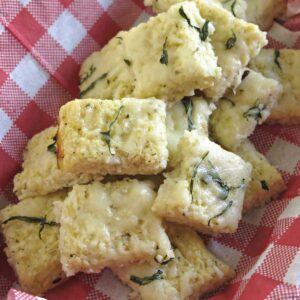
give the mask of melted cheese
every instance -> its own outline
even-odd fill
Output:
[[[232,150],[236,150],[245,139],[252,134],[257,124],[262,124],[269,116],[282,90],[281,86],[277,81],[265,77],[259,73],[250,70],[246,70],[249,74],[243,81],[241,85],[237,89],[235,93],[231,92],[227,94],[219,103],[218,107],[214,112],[210,120],[210,129],[213,139],[227,149]]]
[[[245,189],[250,179],[251,170],[251,166],[234,154],[226,151],[216,144],[210,141],[205,135],[201,135],[195,130],[191,132],[186,131],[180,145],[180,157],[181,161],[172,172],[165,174],[166,178],[163,185],[160,186],[157,197],[153,206],[154,212],[171,221],[186,224],[194,227],[200,231],[208,233],[234,232],[237,228],[241,215],[244,197]],[[228,187],[229,191],[225,192],[226,188],[222,187],[221,182]]]
[[[140,297],[140,299],[149,300],[170,300],[199,299],[203,294],[212,290],[220,286],[233,277],[234,271],[228,266],[223,263],[207,250],[203,242],[196,232],[185,226],[172,224],[167,224],[167,232],[174,248],[176,258],[164,265],[147,263],[141,264],[133,264],[126,267],[113,268],[113,270],[125,284],[129,285]],[[131,275],[137,276],[142,278],[154,274],[159,270],[163,271],[163,279],[155,280],[146,285],[139,285],[130,280]]]
[[[256,207],[265,205],[269,202],[274,199],[282,192],[286,189],[286,186],[281,175],[276,168],[269,163],[265,156],[258,152],[250,141],[246,139],[241,145],[235,153],[241,157],[252,165],[252,169],[251,180],[246,190],[245,199],[243,208],[243,212],[245,213]]]
[[[155,97],[168,100],[179,100],[186,95],[194,95],[194,89],[203,89],[214,85],[215,79],[220,77],[222,71],[217,66],[217,59],[208,38],[214,31],[213,25],[209,23],[206,41],[201,41],[198,31],[188,24],[187,20],[178,13],[181,6],[192,25],[202,29],[206,21],[200,16],[195,4],[191,2],[184,2],[157,16],[152,18],[146,23],[141,24],[127,32],[122,32],[100,51],[91,55],[83,64],[80,72],[81,80],[80,90],[83,98],[119,99],[123,97],[131,97],[140,98]]]
[[[127,98],[127,99],[111,101],[90,99],[82,100],[75,100],[66,104],[60,109],[59,120],[58,142],[59,158],[59,166],[64,170],[77,173],[120,174],[156,174],[166,168],[168,157],[165,120],[166,116],[165,104],[163,101],[155,99],[140,100]],[[108,136],[103,136],[103,132],[108,132],[111,125],[111,130]]]
[[[41,294],[52,288],[63,281],[65,277],[60,262],[60,258],[58,245],[59,227],[46,225],[41,233],[41,240],[39,237],[40,224],[29,223],[18,220],[14,220],[1,225],[6,244],[5,252],[8,258],[8,261],[15,271],[22,289],[26,292],[33,294]],[[15,205],[10,205],[0,212],[0,224],[12,216],[20,216],[37,217],[41,218],[46,217],[48,222],[55,221],[54,208],[54,202],[61,202],[66,196],[66,192],[63,191],[41,197],[37,197],[29,198]]]
[[[105,267],[126,264],[135,261],[143,261],[151,259],[157,255],[173,257],[173,252],[168,238],[165,232],[160,219],[151,212],[151,207],[156,194],[150,182],[140,182],[136,180],[124,180],[111,183],[103,184],[96,182],[89,185],[75,186],[63,204],[60,220],[61,224],[60,233],[60,245],[61,261],[65,272],[69,276],[81,271],[90,273],[99,272]]]
[[[270,49],[263,49],[259,56],[252,61],[250,65],[254,70],[261,72],[264,76],[275,79],[281,83],[283,87],[283,92],[281,96],[278,100],[278,105],[274,107],[270,116],[267,121],[271,123],[292,124],[300,124],[300,89],[299,85],[300,55],[300,50],[284,49],[280,50],[278,60],[280,67],[275,63],[275,51]]]
[[[58,168],[56,154],[48,150],[47,151],[48,146],[54,143],[53,137],[55,138],[57,131],[57,127],[51,127],[37,134],[30,140],[24,153],[23,171],[15,176],[14,181],[14,190],[21,201],[22,200],[28,197],[44,195],[61,189],[66,187],[70,187],[77,183],[86,183],[92,181],[93,178],[101,179],[101,176],[94,176],[86,174],[80,174],[76,175],[63,171]]]
[[[257,25],[255,25],[234,17],[231,12],[229,12],[213,1],[205,0],[199,0],[195,1],[202,16],[211,22],[215,28],[215,30],[211,37],[211,43],[218,59],[218,65],[222,70],[222,76],[216,80],[214,86],[205,90],[205,94],[209,99],[218,100],[225,92],[229,88],[233,89],[240,84],[244,67],[246,67],[252,58],[256,56],[267,43],[266,34],[260,31]],[[157,11],[161,11],[175,3],[182,2],[179,0],[159,0],[157,1],[147,1],[147,4],[153,4]],[[226,49],[226,45],[229,39],[236,35],[236,41],[231,49]]]
[[[178,146],[183,135],[186,130],[188,130],[188,115],[185,107],[182,101],[181,101],[167,107],[167,113],[166,123],[167,129],[167,137],[168,141],[169,159],[168,166],[173,167],[175,166],[179,157],[179,150]],[[193,128],[198,130],[201,133],[208,135],[208,121],[210,116],[212,112],[215,108],[214,104],[210,104],[201,97],[191,97],[191,112],[192,122]]]

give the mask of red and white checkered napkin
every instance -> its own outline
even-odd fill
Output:
[[[85,57],[102,46],[121,29],[126,29],[148,18],[150,12],[145,9],[141,0],[1,0],[0,4],[0,207],[17,200],[12,192],[12,178],[20,168],[22,150],[31,136],[54,123],[60,106],[67,101],[77,96],[78,72],[80,64]],[[208,246],[219,256],[237,270],[237,276],[230,285],[211,298],[215,300],[251,299],[300,299],[300,133],[299,126],[275,126],[259,127],[252,138],[258,149],[268,157],[270,161],[281,170],[288,184],[288,190],[280,200],[273,202],[265,208],[259,209],[243,219],[237,233],[208,240]],[[76,276],[46,295],[47,299],[59,300],[74,299],[78,300],[95,299],[127,299],[128,289],[120,284],[110,271],[106,270],[100,274]],[[300,14],[300,0],[289,0],[288,19],[281,24],[275,23],[269,33],[271,47],[279,47],[300,48]],[[19,287],[4,254],[0,250],[0,299],[38,299],[17,291]]]

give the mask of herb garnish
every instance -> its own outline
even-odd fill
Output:
[[[195,183],[198,172],[198,170],[201,164],[208,155],[209,153],[209,151],[205,153],[202,157],[200,161],[201,162],[196,163],[193,169],[192,177],[190,183],[190,191],[192,198],[192,203],[193,201],[193,193],[194,183]]]
[[[232,206],[233,202],[234,201],[229,201],[231,202],[228,202],[227,206],[218,214],[214,216],[208,220],[208,225],[209,227],[212,220],[217,218],[221,216],[226,213],[228,209]]]
[[[53,153],[55,154],[57,153],[56,144],[57,139],[56,135],[52,138],[53,142],[53,143],[48,145],[47,148],[48,151]]]
[[[237,40],[237,39],[236,35],[234,31],[232,31],[232,37],[229,38],[226,43],[226,49],[228,50],[233,48],[234,47]]]
[[[234,8],[235,10],[235,6],[237,1],[235,0],[234,1],[231,6],[231,11],[234,17],[236,17],[236,14]]]
[[[126,59],[124,59],[124,62],[129,66],[131,66],[132,62],[130,60]]]
[[[254,118],[257,122],[258,124],[260,120],[261,120],[263,116],[262,117],[262,112],[266,109],[266,105],[257,102],[254,106],[250,108],[245,112],[244,112],[243,116],[248,119],[249,118]]]
[[[163,64],[168,65],[168,53],[166,48],[167,42],[167,36],[163,45],[163,49],[162,54],[160,59],[160,63]]]
[[[81,98],[91,90],[94,88],[97,82],[102,80],[106,78],[108,74],[109,73],[105,73],[103,74],[95,80],[84,90],[80,92],[80,98]]]
[[[267,182],[265,180],[261,180],[263,181],[260,181],[262,189],[263,189],[267,191],[269,191],[269,188]]]
[[[233,100],[227,97],[221,97],[220,100],[223,100],[228,102],[233,106],[237,105],[233,102]]]
[[[2,222],[4,225],[11,221],[12,221],[16,220],[25,222],[30,223],[40,224],[39,234],[39,238],[41,241],[41,234],[44,229],[45,226],[59,226],[60,224],[56,222],[52,221],[48,222],[46,218],[47,217],[37,217],[19,216],[13,216],[9,218]]]
[[[188,131],[191,131],[196,128],[195,127],[193,123],[192,115],[193,113],[193,104],[192,100],[188,97],[184,97],[181,101],[184,106],[187,115],[188,123]]]
[[[245,70],[241,78],[242,82],[245,78],[247,78],[250,73],[250,70]]]
[[[162,260],[163,261],[159,261],[156,257],[155,255],[154,259],[157,263],[161,265],[165,265],[172,261],[173,259],[174,261],[174,257],[169,258],[167,257],[169,256],[165,255]]]
[[[201,41],[205,41],[207,39],[208,35],[208,28],[209,22],[207,19],[205,22],[202,28],[202,29],[196,26],[192,25],[190,20],[186,14],[182,6],[181,6],[179,10],[179,14],[185,19],[190,27],[193,28],[198,31]]]
[[[274,53],[275,56],[274,61],[276,65],[277,65],[280,70],[281,70],[281,66],[279,60],[280,56],[280,52],[277,48]]]
[[[159,280],[164,278],[162,277],[163,271],[159,269],[153,275],[144,277],[138,277],[134,275],[132,275],[130,276],[130,280],[140,285],[146,285],[150,283],[155,280]]]
[[[83,73],[81,77],[80,76],[80,80],[79,83],[81,84],[87,80],[87,79],[91,77],[91,75],[95,72],[96,68],[96,67],[92,64],[87,72]]]
[[[116,122],[121,112],[121,111],[124,107],[122,104],[119,109],[117,113],[115,118],[114,119],[110,124],[108,128],[109,128],[108,130],[104,132],[100,132],[100,133],[102,136],[102,138],[106,143],[108,147],[109,151],[110,154],[112,155],[116,154],[111,152],[111,145],[110,147],[111,139],[111,131],[113,126]]]

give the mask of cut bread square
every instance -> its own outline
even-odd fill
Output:
[[[227,149],[233,151],[237,149],[243,141],[253,133],[257,125],[263,123],[269,116],[273,107],[275,106],[282,91],[281,85],[275,80],[267,78],[261,74],[249,69],[244,70],[245,77],[241,84],[237,89],[235,93],[231,92],[227,93],[220,101],[217,108],[213,113],[210,120],[210,132],[213,139]]]
[[[124,267],[119,267],[113,268],[114,273],[126,284],[132,288],[136,297],[133,299],[154,300],[168,300],[170,299],[175,300],[198,299],[206,293],[218,288],[229,280],[234,277],[234,271],[227,265],[215,257],[207,248],[197,233],[188,227],[181,225],[168,223],[167,228],[167,233],[174,248],[175,258],[170,260],[162,260],[161,262],[145,263],[141,264],[137,263]]]
[[[161,219],[152,213],[151,208],[155,197],[154,186],[151,182],[125,179],[123,180],[104,184],[97,182],[87,185],[76,185],[62,205],[60,219],[60,251],[63,268],[68,277],[78,272],[99,273],[104,267],[121,266],[136,261],[142,261],[151,260],[157,256],[173,258],[174,254],[169,240],[165,232]]]
[[[235,153],[247,162],[251,163],[252,167],[252,171],[251,180],[246,190],[244,203],[243,210],[243,214],[257,207],[263,206],[272,200],[277,198],[279,194],[283,192],[287,188],[281,175],[277,169],[269,163],[265,156],[260,153],[256,150],[254,146],[249,140],[245,140],[238,149]]]
[[[96,177],[88,174],[80,174],[76,175],[63,171],[58,168],[56,153],[57,149],[56,142],[57,127],[50,127],[37,134],[29,141],[24,154],[23,170],[14,177],[14,191],[20,200],[22,200],[28,197],[45,195],[62,189],[66,187],[70,187],[77,183],[86,183],[92,181],[94,177],[100,180],[100,176]]]
[[[57,143],[58,149],[58,157],[59,167],[63,170],[77,174],[84,173],[92,173],[106,175],[126,174],[133,175],[141,174],[145,175],[150,174],[156,174],[162,171],[166,167],[168,158],[167,141],[165,120],[166,116],[165,102],[155,99],[147,99],[143,100],[127,98],[120,100],[98,100],[94,99],[76,100],[69,102],[60,109],[59,118],[59,127]]]
[[[208,99],[217,100],[224,95],[227,89],[234,89],[240,84],[243,70],[248,64],[252,58],[254,58],[267,43],[266,34],[259,29],[257,25],[245,21],[236,17],[230,12],[223,8],[220,4],[210,0],[196,0],[195,2],[199,10],[200,14],[214,26],[215,30],[211,36],[211,43],[218,59],[218,65],[222,70],[222,76],[216,80],[214,86],[208,88],[204,90],[205,95]],[[151,1],[146,1],[146,5],[154,5],[156,11],[162,11],[169,7],[175,3],[182,2],[179,0],[155,0]]]
[[[61,191],[44,196],[28,198],[17,204],[8,206],[0,211],[0,220],[2,231],[6,244],[5,252],[8,258],[9,263],[15,271],[19,282],[23,291],[33,294],[40,295],[62,282],[65,278],[60,261],[58,242],[59,234],[59,223],[56,222],[54,202],[63,201],[67,195],[67,191]]]
[[[195,129],[199,131],[199,133],[204,134],[208,136],[208,124],[209,118],[212,112],[215,108],[215,104],[209,103],[201,97],[184,97],[181,101],[174,103],[176,104],[170,103],[167,107],[167,113],[166,122],[167,132],[168,146],[169,156],[168,167],[173,167],[176,165],[179,158],[179,148],[178,146],[183,135],[186,130],[190,131]]]
[[[181,162],[170,172],[165,174],[166,178],[164,182],[160,187],[153,206],[153,211],[167,220],[188,225],[204,233],[231,233],[236,231],[241,215],[244,199],[245,189],[250,179],[251,171],[251,165],[245,162],[238,156],[223,149],[218,145],[212,142],[205,135],[201,135],[195,130],[191,132],[185,132],[180,145],[180,156]]]
[[[280,82],[283,87],[283,92],[281,96],[278,100],[278,104],[274,108],[267,122],[271,123],[290,124],[300,124],[300,89],[299,85],[300,65],[300,51],[292,49],[283,49],[279,50],[269,49],[263,49],[259,55],[255,59],[251,61],[250,66],[255,70],[262,73],[266,77],[272,78]]]
[[[214,29],[213,25],[201,17],[194,2],[184,2],[179,5],[172,7],[166,12],[152,18],[147,22],[139,25],[126,32],[121,32],[115,37],[100,51],[93,54],[85,60],[80,70],[81,82],[80,89],[82,98],[119,99],[125,97],[145,98],[152,97],[169,100],[179,100],[185,96],[194,95],[194,89],[204,89],[214,85],[215,79],[220,77],[222,71],[217,65],[217,59],[209,41]]]

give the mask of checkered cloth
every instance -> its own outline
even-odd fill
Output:
[[[126,29],[148,18],[151,12],[144,7],[141,0],[8,0],[1,0],[0,5],[0,189],[0,208],[17,200],[12,192],[12,179],[15,173],[20,170],[23,150],[29,138],[38,132],[55,123],[60,105],[78,95],[78,73],[81,61],[92,52],[100,48],[121,29]],[[238,299],[300,299],[300,135],[299,126],[274,126],[259,126],[252,138],[257,147],[283,174],[288,186],[288,190],[281,199],[253,212],[242,220],[237,233],[207,240],[209,248],[225,261],[237,270],[237,276],[229,285],[210,298],[215,300]],[[108,269],[100,274],[84,275],[80,274],[46,295],[46,299],[73,299],[76,294],[76,300],[95,299],[127,299],[129,289],[122,285]],[[270,46],[279,48],[288,47],[300,48],[300,11],[300,0],[289,1],[286,20],[275,24],[269,32]],[[0,251],[0,300],[5,298],[12,285],[7,299],[38,299],[17,291],[18,287],[12,270],[9,266],[3,251]]]

